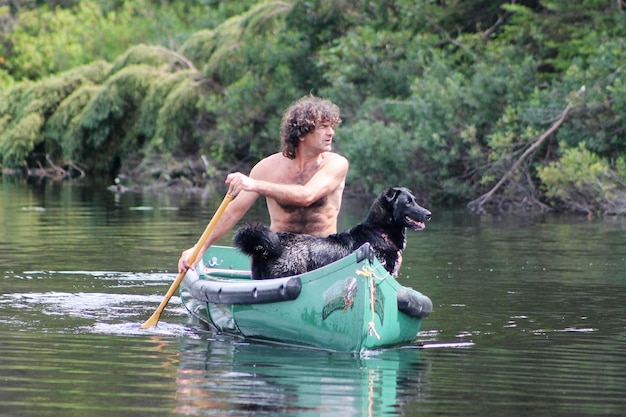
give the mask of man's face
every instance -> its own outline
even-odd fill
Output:
[[[334,135],[334,126],[328,122],[319,122],[316,127],[315,130],[309,133],[302,138],[302,144],[312,147],[322,152],[331,150],[332,142]]]

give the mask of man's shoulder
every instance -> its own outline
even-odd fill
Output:
[[[325,156],[330,159],[336,159],[343,160],[347,162],[348,161],[347,158],[335,152],[325,152]]]
[[[274,165],[278,163],[282,163],[288,160],[282,153],[276,153],[269,155],[262,159],[255,165],[256,167],[261,166],[261,167],[266,166],[270,166]]]
[[[327,152],[323,155],[327,165],[329,163],[334,166],[340,165],[346,168],[347,169],[349,162],[347,158],[337,153],[333,152]]]
[[[273,173],[277,171],[282,169],[283,165],[288,159],[280,153],[275,153],[264,158],[255,164],[251,171],[250,176],[256,179],[265,179]]]

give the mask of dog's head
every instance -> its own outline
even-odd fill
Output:
[[[401,187],[394,187],[386,190],[383,194],[383,198],[388,205],[388,210],[393,222],[404,227],[410,228],[417,231],[425,228],[425,222],[429,221],[431,217],[431,212],[417,204],[414,196],[408,189]]]

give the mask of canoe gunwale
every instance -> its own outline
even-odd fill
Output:
[[[200,301],[204,302],[235,305],[240,304],[256,304],[271,303],[294,300],[300,295],[302,284],[300,278],[297,276],[264,280],[236,279],[223,279],[212,277],[209,273],[203,280],[194,270],[188,270],[185,279],[185,285],[191,296]]]

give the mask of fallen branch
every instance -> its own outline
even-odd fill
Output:
[[[82,178],[86,176],[86,172],[79,166],[74,162],[72,161],[68,161],[67,163],[69,167],[79,172],[80,176],[80,178]]]
[[[68,166],[65,168],[55,164],[50,155],[46,153],[45,159],[50,166],[44,166],[41,161],[37,160],[36,163],[38,167],[34,168],[29,167],[27,161],[22,161],[25,168],[25,172],[28,177],[50,178],[59,179],[66,179],[72,177],[72,169],[79,173],[80,178],[87,176],[85,170],[72,161],[63,164]]]
[[[492,197],[511,176],[525,159],[532,153],[553,133],[560,127],[567,117],[572,108],[572,103],[570,102],[552,126],[541,135],[520,157],[490,191],[482,195],[468,204],[468,208],[476,212],[483,212],[483,205],[489,201]],[[577,96],[584,92],[584,87],[578,91]]]
[[[56,174],[56,176],[60,177],[61,178],[65,178],[69,176],[69,174],[66,170],[59,166],[55,165],[52,159],[49,154],[46,154],[45,157],[49,164],[52,170],[52,172]]]

